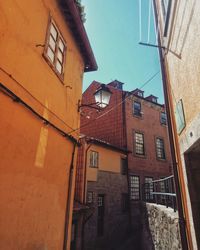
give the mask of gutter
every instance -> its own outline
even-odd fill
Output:
[[[71,28],[72,32],[74,35],[81,50],[82,54],[84,58],[85,63],[85,67],[84,72],[95,71],[96,71],[98,67],[89,41],[85,28],[81,19],[80,14],[74,0],[61,0],[61,2],[64,2],[63,5],[68,7],[67,8],[67,12],[66,12],[63,7],[62,10],[64,12],[66,19],[70,22],[68,23],[72,23]],[[71,14],[70,18],[68,18],[67,13],[68,12]]]
[[[64,232],[63,249],[63,250],[67,250],[67,245],[71,244],[69,242],[68,244],[70,238],[72,237],[68,237],[69,232],[70,218],[70,211],[73,211],[73,204],[72,204],[71,205],[71,199],[72,200],[72,203],[74,202],[74,199],[72,199],[71,198],[72,194],[73,179],[74,167],[74,159],[76,147],[77,144],[74,143],[74,144],[71,161],[70,166],[70,170],[68,182],[67,199],[66,204],[65,219]],[[72,210],[70,209],[72,206]]]

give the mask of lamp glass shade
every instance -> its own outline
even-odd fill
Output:
[[[108,106],[110,99],[112,93],[111,92],[109,89],[110,88],[101,87],[95,92],[94,96],[95,94],[95,100],[97,104],[100,108],[106,108],[104,107]]]

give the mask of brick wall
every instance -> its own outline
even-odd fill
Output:
[[[81,108],[81,133],[88,135],[92,137],[100,139],[119,147],[126,147],[125,127],[124,126],[123,113],[122,96],[124,91],[117,89],[110,85],[109,88],[112,93],[109,105],[105,109],[100,112],[96,110],[85,107]],[[94,81],[83,94],[82,103],[88,104],[89,103],[94,103],[95,101],[94,97],[94,93],[101,83],[99,83]],[[88,116],[90,117],[88,120]]]

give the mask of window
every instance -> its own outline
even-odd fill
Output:
[[[133,106],[133,114],[137,116],[142,116],[141,109],[141,103],[139,102],[134,101]]]
[[[145,195],[145,200],[148,201],[153,200],[153,193],[152,195],[153,189],[153,182],[152,184],[153,178],[151,177],[145,177],[145,189],[144,187]]]
[[[152,102],[157,103],[157,98],[153,97],[152,98]]]
[[[161,112],[160,119],[160,121],[162,125],[166,125],[167,124],[167,120],[166,113],[165,112]]]
[[[164,144],[164,140],[161,138],[156,138],[156,148],[157,158],[160,159],[165,159],[165,155]]]
[[[104,211],[105,209],[104,194],[99,194],[98,197],[98,210],[97,225],[97,235],[99,236],[103,236],[104,232]]]
[[[64,70],[64,63],[65,59],[66,47],[64,40],[62,36],[52,19],[51,20],[48,29],[46,43],[45,48],[44,55],[50,65],[56,73],[58,75],[63,78]]]
[[[186,125],[185,119],[184,110],[182,99],[180,99],[176,104],[175,110],[175,114],[176,124],[178,134],[180,134],[182,132]]]
[[[124,213],[128,211],[128,207],[129,203],[128,194],[126,193],[122,193],[121,199],[122,205],[122,212]]]
[[[170,13],[171,11],[172,0],[161,0],[161,5],[162,13],[164,24],[164,29],[163,33],[164,37],[167,37],[169,28]]]
[[[88,191],[87,194],[87,203],[90,204],[94,202],[94,192],[90,191]]]
[[[98,167],[98,160],[99,156],[98,158],[98,152],[94,151],[90,151],[90,167]]]
[[[121,158],[121,173],[122,175],[126,175],[127,173],[127,159],[123,158]]]
[[[138,155],[145,155],[144,140],[144,135],[142,133],[136,132],[135,133],[135,154]]]
[[[140,185],[139,176],[130,176],[130,199],[133,200],[139,200],[140,198]]]

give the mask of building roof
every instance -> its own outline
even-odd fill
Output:
[[[117,151],[124,153],[130,153],[130,151],[128,151],[128,150],[124,148],[118,147],[107,142],[103,140],[87,136],[86,137],[86,141],[90,143],[102,146],[106,148],[107,148]]]
[[[62,11],[69,25],[73,35],[80,49],[82,55],[84,59],[85,65],[84,71],[86,72],[91,71],[96,71],[98,67],[91,47],[86,31],[84,27],[78,7],[74,0],[58,0],[59,3]]]

